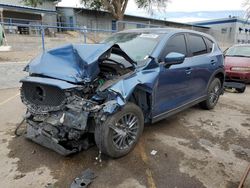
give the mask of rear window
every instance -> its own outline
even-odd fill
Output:
[[[212,41],[209,39],[205,37],[204,38],[204,39],[207,45],[208,51],[209,54],[211,52],[213,48],[213,43],[214,45],[213,41]]]
[[[203,54],[207,53],[207,50],[206,45],[202,37],[201,36],[189,34],[189,45],[192,56],[194,56]]]

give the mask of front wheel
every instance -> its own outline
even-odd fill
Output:
[[[97,146],[102,152],[111,157],[116,158],[121,157],[129,153],[134,147],[138,141],[142,133],[144,126],[144,119],[143,114],[140,108],[136,105],[132,103],[127,103],[121,110],[110,116],[107,119],[103,124],[96,125],[95,132],[95,139]]]
[[[218,78],[214,78],[212,82],[210,84],[208,89],[207,98],[206,100],[200,103],[201,107],[205,109],[209,109],[207,110],[213,109],[216,105],[219,99],[221,93],[221,89],[222,85],[220,80]]]

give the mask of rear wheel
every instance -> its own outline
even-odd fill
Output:
[[[144,119],[142,111],[139,107],[132,103],[127,103],[121,110],[114,114],[108,117],[104,123],[100,125],[96,125],[95,132],[95,139],[97,146],[102,152],[111,157],[116,158],[121,157],[129,153],[134,147],[138,141],[140,136],[142,133],[144,126]]]
[[[207,98],[206,100],[200,103],[201,107],[205,109],[209,109],[207,110],[213,109],[216,105],[219,99],[219,97],[221,93],[221,86],[222,88],[221,82],[218,78],[214,78],[212,82],[210,84],[208,89]]]

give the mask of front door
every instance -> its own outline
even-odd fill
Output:
[[[190,69],[190,61],[187,56],[182,64],[174,65],[165,68],[164,63],[160,63],[160,71],[158,83],[155,91],[154,98],[154,102],[153,115],[154,117],[165,114],[169,111],[177,108],[189,102],[192,97],[191,95],[192,85],[191,81],[192,73],[192,69]],[[168,41],[161,59],[171,52],[176,52],[181,53],[186,55],[187,53],[185,34],[179,34],[170,38]]]

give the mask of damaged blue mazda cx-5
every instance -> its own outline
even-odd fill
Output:
[[[22,102],[28,107],[25,117],[27,124],[27,132],[26,137],[63,155],[68,155],[86,149],[95,143],[101,152],[115,158],[123,156],[133,149],[143,131],[144,123],[153,123],[199,103],[204,109],[213,109],[223,91],[224,75],[224,65],[223,54],[215,41],[211,36],[198,32],[168,28],[158,29],[136,29],[116,33],[99,44],[68,45],[58,48],[46,51],[31,61],[24,70],[30,73],[28,77],[22,79],[21,96]]]

